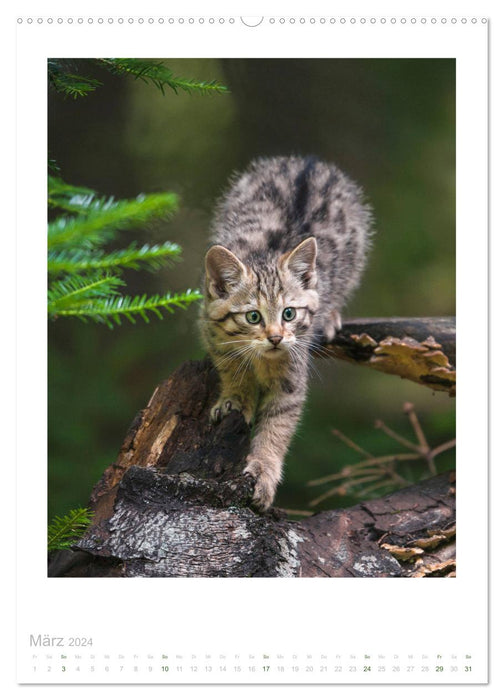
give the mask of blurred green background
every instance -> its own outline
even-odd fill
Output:
[[[455,61],[448,59],[270,59],[166,59],[164,63],[178,75],[222,82],[230,88],[230,94],[207,96],[159,91],[141,81],[102,72],[86,59],[75,62],[82,75],[98,78],[105,84],[87,97],[71,101],[49,90],[49,157],[57,161],[64,181],[118,197],[135,197],[139,192],[176,191],[181,197],[181,209],[172,221],[117,237],[116,249],[129,242],[177,242],[183,247],[183,263],[154,274],[127,272],[128,293],[177,291],[198,287],[213,206],[232,171],[244,168],[253,156],[284,154],[313,154],[337,164],[362,185],[375,214],[376,234],[370,262],[361,286],[346,310],[345,316],[455,316]],[[63,319],[49,323],[49,517],[87,503],[92,486],[115,458],[131,420],[148,401],[156,385],[185,360],[203,357],[196,327],[197,305],[160,321],[127,323],[112,331],[104,326]],[[415,437],[401,407],[406,400],[414,403],[431,446],[455,436],[455,401],[443,393],[435,393],[403,380],[333,360],[317,361],[304,417],[290,451],[276,505],[301,510],[325,489],[305,486],[308,480],[332,473],[362,458],[330,433],[336,427],[376,456],[405,450],[373,426],[377,417],[411,440]],[[319,507],[340,507],[359,500],[359,491],[327,500]],[[419,462],[404,466],[401,471],[409,480],[427,476],[426,468]],[[455,466],[453,449],[437,458],[439,471]]]

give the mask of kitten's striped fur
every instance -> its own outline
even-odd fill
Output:
[[[281,476],[284,457],[300,416],[306,393],[310,349],[322,340],[331,340],[341,325],[340,312],[353,289],[357,286],[365,263],[371,229],[371,211],[362,201],[360,189],[336,167],[312,157],[275,157],[255,160],[244,173],[234,177],[227,192],[219,203],[213,225],[212,246],[206,255],[205,298],[200,321],[202,338],[221,377],[221,395],[210,416],[215,422],[233,409],[241,410],[248,422],[255,422],[251,450],[245,471],[255,478],[254,502],[263,510],[271,505]]]

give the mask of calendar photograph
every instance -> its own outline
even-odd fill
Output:
[[[455,392],[456,388],[456,197],[455,165],[456,58],[54,58],[47,59],[48,141],[48,555],[47,578],[456,578]]]

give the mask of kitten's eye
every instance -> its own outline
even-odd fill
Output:
[[[287,321],[291,321],[295,319],[296,315],[296,309],[295,309],[291,307],[286,307],[288,308],[285,308],[282,315],[284,320]]]
[[[259,323],[261,319],[261,315],[258,311],[254,310],[246,313],[246,320],[251,324],[257,324]]]

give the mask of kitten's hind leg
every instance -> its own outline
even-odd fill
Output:
[[[329,343],[333,340],[335,336],[342,326],[342,321],[341,316],[339,310],[334,309],[329,313],[324,325],[323,331],[324,333],[324,342]]]

